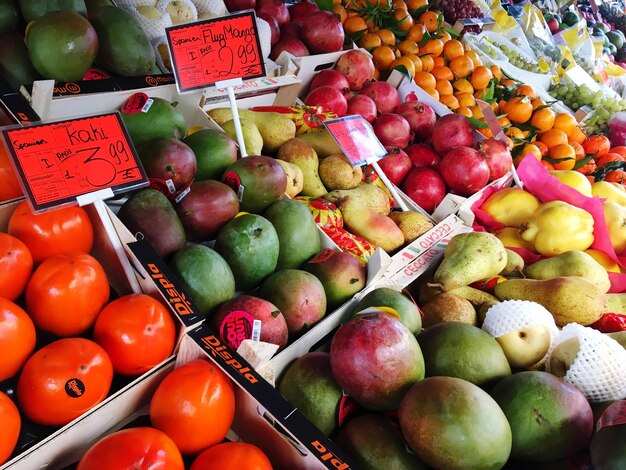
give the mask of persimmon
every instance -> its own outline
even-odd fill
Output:
[[[595,154],[596,158],[604,155],[608,153],[611,147],[610,141],[607,136],[601,135],[592,135],[587,138],[582,144],[585,150],[586,154]]]
[[[6,462],[13,452],[18,440],[21,428],[21,420],[19,412],[12,400],[4,393],[0,391],[0,414],[2,426],[0,426],[0,465]]]
[[[0,296],[12,300],[17,299],[23,292],[31,275],[33,268],[33,258],[27,246],[20,240],[6,233],[0,233]]]
[[[0,382],[12,377],[18,373],[35,348],[36,342],[36,334],[35,327],[31,319],[25,311],[17,305],[6,298],[0,297],[0,349],[2,352],[2,359],[0,362]]]

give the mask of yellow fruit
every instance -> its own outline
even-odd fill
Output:
[[[592,197],[592,189],[591,184],[587,177],[578,171],[568,170],[554,170],[549,172],[558,179],[562,183],[575,189],[585,196]]]
[[[523,248],[535,253],[534,246],[530,243],[524,240],[521,236],[519,229],[514,227],[505,227],[505,228],[498,230],[493,233],[503,244],[506,248]]]
[[[626,208],[614,202],[606,201],[603,204],[603,210],[612,246],[618,255],[626,249]]]
[[[614,202],[626,208],[626,193],[614,185],[609,182],[603,181],[592,183],[591,187],[593,196],[598,196],[609,201]]]
[[[513,227],[519,227],[530,218],[540,205],[539,200],[531,194],[519,188],[510,187],[498,190],[485,200],[480,208],[488,214],[496,221],[506,226]]]
[[[608,255],[601,251],[593,249],[589,249],[584,251],[591,256],[609,272],[621,273],[620,266],[616,262],[611,259]]]

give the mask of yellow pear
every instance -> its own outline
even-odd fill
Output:
[[[534,253],[536,252],[533,244],[528,242],[522,238],[521,234],[518,228],[512,227],[506,227],[492,233],[503,243],[504,247],[513,248],[523,248],[528,250]]]
[[[592,189],[591,184],[587,177],[578,171],[570,170],[553,170],[549,173],[554,176],[562,183],[575,189],[585,196],[592,197]]]
[[[504,225],[511,227],[518,227],[527,220],[533,214],[540,204],[539,200],[531,194],[519,188],[510,187],[498,190],[486,199],[480,208],[487,213],[496,221]]]
[[[551,344],[551,337],[549,329],[544,325],[535,325],[515,330],[495,338],[502,348],[509,363],[512,368],[528,368],[539,362],[547,353]]]
[[[592,196],[598,196],[609,201],[614,202],[623,206],[626,207],[626,191],[623,190],[622,187],[606,181],[600,181],[592,184]]]

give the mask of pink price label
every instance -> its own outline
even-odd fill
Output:
[[[240,310],[236,310],[227,315],[222,322],[219,328],[221,339],[230,347],[236,350],[245,339],[253,339],[254,319],[249,313]]]
[[[121,108],[121,112],[125,114],[137,114],[141,112],[149,99],[148,95],[144,93],[140,92],[134,94],[127,99],[123,104]]]
[[[361,166],[367,163],[373,163],[383,157],[388,153],[376,136],[371,125],[360,115],[351,115],[325,121],[324,125],[335,140],[353,166]]]

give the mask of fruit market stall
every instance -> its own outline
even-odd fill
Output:
[[[626,468],[622,435],[626,428],[626,64],[624,60],[624,4],[612,2],[484,2],[480,0],[302,0],[288,4],[280,0],[78,0],[53,2],[0,0],[0,158],[0,443],[0,469],[117,469],[122,467],[308,469]]]

